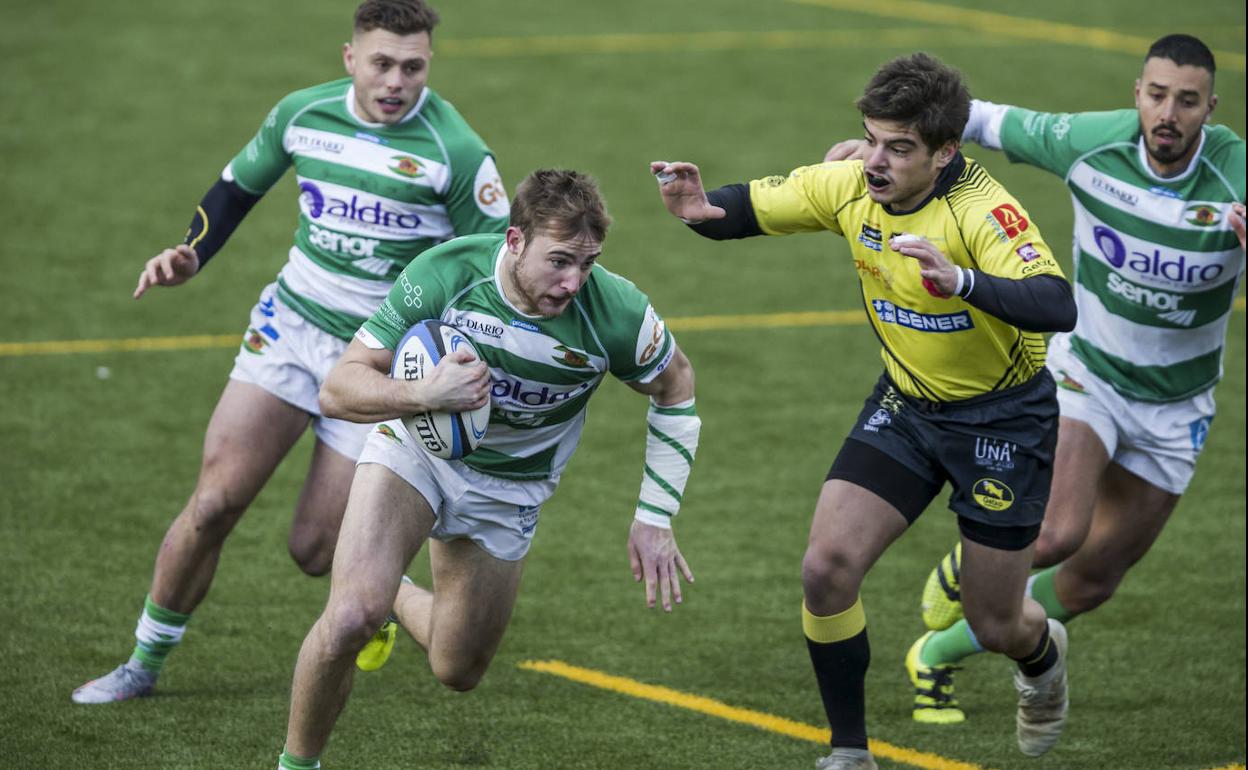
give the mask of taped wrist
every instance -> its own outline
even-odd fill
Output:
[[[657,405],[652,398],[647,417],[648,427],[645,468],[634,519],[643,523],[663,528],[671,528],[671,518],[677,514],[698,445],[701,422],[696,413],[694,399],[667,406]]]

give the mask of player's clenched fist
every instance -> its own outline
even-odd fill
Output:
[[[157,285],[174,286],[183,283],[195,275],[198,270],[200,262],[195,250],[188,245],[181,244],[171,249],[166,249],[156,256],[148,260],[140,275],[133,297],[138,300],[150,287]]]

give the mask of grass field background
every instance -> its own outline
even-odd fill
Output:
[[[876,341],[863,323],[679,331],[681,318],[858,309],[857,286],[844,243],[829,235],[715,244],[695,237],[664,214],[645,164],[655,158],[699,161],[710,185],[744,180],[819,160],[829,143],[859,133],[853,101],[874,68],[892,56],[923,48],[963,70],[976,96],[1069,112],[1127,106],[1147,41],[1174,30],[1196,33],[1220,53],[1218,120],[1245,134],[1244,7],[1231,1],[990,3],[839,0],[597,3],[459,0],[441,3],[431,85],[458,106],[496,152],[509,187],[534,167],[560,165],[596,174],[616,219],[602,262],[635,280],[671,320],[697,372],[703,442],[676,531],[698,579],[673,615],[646,610],[623,551],[644,447],[644,401],[614,382],[599,390],[580,451],[543,516],[512,625],[483,686],[466,696],[441,689],[410,638],[381,673],[361,677],[323,760],[327,768],[809,768],[818,744],[522,669],[521,661],[554,659],[817,726],[825,724],[799,627],[800,562],[815,496],[827,467],[880,368]],[[250,215],[224,252],[188,286],[129,299],[142,261],[181,237],[198,198],[285,92],[341,76],[338,48],[348,35],[352,2],[46,2],[0,5],[0,162],[0,529],[0,767],[273,767],[284,735],[291,672],[300,641],[324,602],[328,581],[304,578],[285,553],[285,536],[311,443],[301,442],[228,541],[216,582],[151,699],[105,707],[75,707],[69,691],[125,660],[159,540],[193,486],[204,428],[235,351],[219,344],[161,352],[30,354],[7,343],[240,334],[259,290],[283,264],[296,217],[294,181],[286,177]],[[863,588],[875,660],[868,679],[870,731],[888,744],[986,768],[1212,768],[1245,763],[1245,328],[1243,311],[1233,316],[1216,422],[1194,483],[1154,551],[1131,573],[1113,603],[1072,625],[1072,713],[1065,737],[1048,757],[1024,761],[1013,742],[1013,692],[1003,660],[975,658],[957,682],[970,721],[952,729],[915,725],[901,657],[922,628],[916,607],[923,577],[956,536],[943,496],[881,562]],[[1071,204],[1058,179],[971,148],[1026,206],[1052,245],[1067,242]]]

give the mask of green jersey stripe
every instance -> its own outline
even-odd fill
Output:
[[[1139,365],[1108,353],[1076,336],[1071,336],[1072,352],[1095,372],[1112,372],[1113,376],[1104,378],[1118,391],[1133,399],[1151,402],[1162,402],[1180,400],[1198,394],[1215,385],[1221,374],[1221,348],[1185,362],[1183,366],[1157,366]],[[1211,379],[1207,374],[1211,371],[1217,373]]]
[[[678,408],[674,407],[668,407],[656,405],[652,405],[652,409],[658,414],[662,415],[683,416],[696,416],[696,407],[692,405],[687,407]]]
[[[1081,253],[1076,273],[1076,281],[1089,291],[1099,295],[1107,311],[1134,323],[1165,328],[1194,328],[1223,319],[1234,298],[1238,286],[1235,280],[1227,280],[1210,290],[1201,292],[1174,292],[1130,280],[1099,259],[1086,253]]]
[[[278,277],[278,297],[286,305],[324,331],[343,340],[350,340],[365,319],[358,317],[351,317],[339,311],[330,310],[310,299],[291,291],[284,280]]]

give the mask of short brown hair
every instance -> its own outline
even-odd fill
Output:
[[[356,10],[354,17],[354,31],[365,32],[380,28],[398,35],[416,34],[424,31],[432,36],[433,29],[439,23],[439,17],[435,11],[421,0],[365,0]]]
[[[539,229],[561,241],[586,236],[600,243],[605,239],[611,220],[596,182],[591,176],[570,170],[553,169],[540,169],[531,173],[520,182],[510,208],[510,224],[518,228],[529,241]]]
[[[959,73],[928,54],[921,52],[897,58],[883,65],[870,80],[856,105],[866,118],[899,122],[915,129],[929,149],[934,152],[951,140],[960,140],[970,113],[970,96]]]

